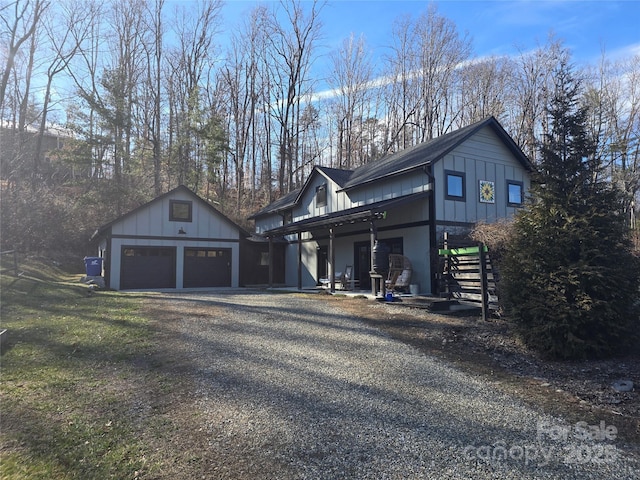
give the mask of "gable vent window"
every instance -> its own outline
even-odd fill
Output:
[[[317,187],[316,188],[316,206],[317,208],[321,207],[325,207],[327,204],[327,184],[323,184]]]
[[[463,172],[445,171],[445,184],[446,190],[445,195],[446,199],[450,200],[465,201],[465,175]]]
[[[172,221],[188,222],[192,222],[192,201],[170,200],[169,207],[170,214],[169,215],[169,220]]]

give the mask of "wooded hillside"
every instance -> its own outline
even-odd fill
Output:
[[[91,233],[100,225],[182,183],[211,202],[225,214],[248,228],[246,217],[266,204],[301,185],[314,165],[350,169],[494,114],[527,155],[536,160],[537,142],[548,130],[543,108],[549,103],[551,74],[568,51],[561,41],[551,36],[545,44],[512,57],[477,58],[472,41],[432,4],[415,17],[390,19],[394,26],[388,49],[376,56],[364,39],[344,31],[345,40],[333,51],[323,43],[323,2],[288,1],[258,5],[239,26],[225,23],[220,0],[168,3],[163,0],[0,0],[0,76],[0,183],[2,198],[2,248],[37,250],[49,248],[84,249]],[[626,215],[634,227],[634,201],[640,190],[640,56],[611,61],[604,52],[598,65],[580,65],[578,71],[587,87],[581,101],[591,109],[587,127],[608,167],[605,176],[624,190]]]

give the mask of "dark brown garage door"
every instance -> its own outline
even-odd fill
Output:
[[[176,247],[141,247],[135,246],[128,247],[126,246],[122,248],[121,273],[121,289],[144,289],[167,288],[176,288],[176,283],[175,267],[176,261]]]
[[[213,287],[227,287],[231,286],[231,249],[185,248],[184,269],[184,277],[183,282],[184,288]]]

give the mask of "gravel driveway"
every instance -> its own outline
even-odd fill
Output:
[[[175,313],[177,337],[175,346],[195,370],[195,407],[205,421],[201,428],[206,435],[209,451],[200,453],[220,460],[212,462],[207,478],[341,479],[538,479],[631,479],[640,477],[639,462],[623,454],[616,444],[615,425],[568,424],[535,411],[487,384],[389,337],[346,314],[322,296],[238,291],[213,293],[165,294],[156,301]]]

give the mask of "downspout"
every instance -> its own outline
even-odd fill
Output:
[[[103,264],[105,279],[105,284],[107,288],[111,289],[111,274],[112,242],[112,230],[110,226],[109,231],[106,238],[106,250],[105,254],[106,258],[103,259]]]
[[[430,164],[423,167],[423,172],[428,176],[431,194],[428,198],[429,232],[429,248],[428,248],[430,263],[430,274],[431,294],[435,296],[438,292],[437,285],[437,272],[438,268],[437,245],[436,222],[435,188],[435,179],[433,173],[433,164]]]
[[[302,232],[298,232],[297,236],[298,238],[298,263],[297,280],[297,284],[298,290],[302,290]]]
[[[330,282],[330,289],[331,293],[335,293],[335,255],[334,240],[335,236],[334,227],[330,227],[329,232],[329,248],[330,264],[329,268]]]
[[[268,254],[269,258],[268,273],[268,278],[269,288],[273,288],[274,270],[274,252],[273,237],[269,236],[268,239]]]

